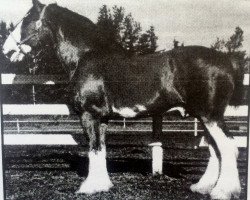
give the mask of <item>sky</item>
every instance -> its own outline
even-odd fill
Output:
[[[98,12],[100,7],[104,4],[108,5],[110,8],[115,5],[124,7],[127,14],[131,13],[135,20],[141,23],[143,31],[147,30],[152,24],[155,28],[155,34],[159,37],[158,44],[159,45],[158,50],[167,49],[171,49],[173,46],[173,40],[175,39],[186,45],[201,45],[209,47],[213,43],[215,42],[217,37],[227,39],[234,33],[235,27],[240,26],[244,32],[244,41],[242,50],[246,50],[249,55],[250,53],[250,0],[41,0],[41,2],[46,4],[55,2],[60,6],[65,7],[89,18],[95,23],[97,20]],[[21,19],[32,5],[31,0],[0,0],[0,20],[16,23]]]

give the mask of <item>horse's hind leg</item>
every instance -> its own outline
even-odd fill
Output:
[[[219,177],[215,186],[212,190],[210,194],[212,199],[230,199],[231,196],[238,197],[241,190],[237,165],[238,150],[234,142],[233,138],[227,137],[226,132],[224,120],[210,121],[203,122],[205,126],[216,145],[219,153],[219,160],[220,166]]]
[[[207,141],[209,144],[209,148],[210,156],[209,160],[208,165],[204,174],[201,178],[198,183],[192,185],[190,188],[193,192],[198,192],[202,194],[208,194],[211,192],[215,185],[218,179],[219,175],[219,160],[216,154],[216,152],[211,142],[207,139]]]
[[[90,194],[92,193],[104,191],[108,191],[113,185],[109,177],[106,164],[106,155],[105,136],[105,132],[107,128],[107,124],[101,124],[99,119],[95,119],[89,112],[84,112],[81,118],[82,124],[88,135],[89,141],[89,151],[88,155],[89,159],[89,170],[88,175],[85,181],[83,182],[78,191],[78,193],[86,193]]]

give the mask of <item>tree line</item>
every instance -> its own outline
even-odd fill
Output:
[[[245,72],[248,73],[249,73],[250,62],[250,58],[247,55],[246,51],[242,50],[244,38],[244,32],[239,26],[237,27],[236,27],[234,32],[230,37],[230,38],[226,40],[224,39],[220,39],[218,36],[215,42],[211,45],[211,48],[225,53],[231,56],[231,55],[238,58],[241,62],[242,65],[244,65]]]
[[[155,33],[155,29],[154,26],[150,26],[149,29],[144,32],[142,32],[141,24],[134,19],[131,13],[126,14],[124,7],[113,6],[110,10],[107,5],[103,5],[99,10],[97,21],[96,25],[103,34],[107,37],[109,41],[115,41],[121,45],[126,52],[130,55],[141,55],[150,54],[156,52],[158,38]],[[247,55],[242,49],[244,38],[244,32],[240,27],[236,27],[234,33],[227,40],[219,38],[217,38],[215,42],[211,44],[211,48],[216,50],[221,51],[227,54],[232,55],[232,54],[240,59],[245,67],[245,71],[249,72],[250,59]],[[37,61],[40,70],[39,73],[58,74],[64,73],[61,68],[59,60],[54,58],[57,56],[47,50],[46,50]],[[27,65],[33,65],[27,59],[21,63],[17,64],[11,64],[5,57],[0,50],[0,64],[1,68],[5,73],[9,72],[16,73],[28,73],[28,69],[20,66]],[[5,41],[8,36],[10,31],[11,31],[15,28],[12,22],[8,27],[5,22],[1,21],[0,24],[0,46],[1,50]],[[179,41],[174,39],[173,44],[173,48],[183,47],[184,46],[183,42],[179,47]],[[48,66],[54,65],[53,69],[54,71]],[[8,66],[5,70],[4,66]]]
[[[142,33],[141,24],[134,19],[131,13],[126,15],[125,11],[126,10],[122,7],[115,6],[110,9],[104,4],[100,9],[98,18],[97,25],[102,32],[111,40],[109,41],[115,41],[119,43],[130,56],[136,54],[143,55],[153,53],[157,50],[157,42],[158,38],[155,33],[155,29],[154,26],[150,26],[146,32]]]
[[[141,24],[134,19],[131,13],[126,14],[124,7],[115,6],[111,9],[104,5],[99,9],[98,19],[96,24],[99,30],[108,37],[108,41],[114,41],[120,44],[128,55],[143,55],[153,53],[157,50],[157,42],[158,38],[155,33],[155,29],[154,26],[150,26],[148,30],[144,32],[142,32]],[[39,66],[39,73],[58,74],[63,73],[59,60],[55,59],[56,55],[54,55],[52,51],[50,53],[47,48],[41,55],[36,62]],[[27,66],[26,68],[20,67],[23,66],[32,65],[29,60],[25,60],[17,64],[13,64],[8,61],[0,50],[0,65],[2,70],[6,73],[10,72],[13,73],[28,73]],[[0,47],[1,49],[10,32],[15,28],[12,22],[8,28],[5,22],[1,21],[0,24]],[[53,70],[48,65],[53,65]]]
[[[158,36],[156,36],[154,26],[150,26],[149,29],[144,32],[142,30],[141,24],[134,19],[131,13],[126,14],[125,9],[122,7],[115,6],[110,9],[104,4],[99,11],[97,22],[96,24],[101,31],[108,37],[110,41],[117,41],[129,55],[141,55],[150,54],[156,52]],[[249,73],[250,59],[242,49],[244,38],[244,32],[240,27],[236,27],[235,31],[227,40],[219,38],[211,45],[211,48],[229,54],[233,54],[240,58],[245,67],[245,72]],[[3,101],[5,102],[20,103],[18,102],[32,103],[32,87],[25,85],[19,85],[18,87],[14,86],[5,86]],[[37,62],[39,66],[39,70],[36,74],[62,74],[64,73],[58,59],[55,59],[55,55],[47,50],[42,55]],[[62,96],[63,92],[60,91],[65,88],[60,86],[53,86],[54,89],[42,86],[36,87],[36,94],[39,103],[54,102],[60,103],[65,102],[66,97]],[[34,64],[27,60],[17,64],[12,64],[5,57],[0,50],[0,63],[1,71],[5,73],[28,74],[29,72],[27,65],[32,67]],[[10,32],[15,28],[12,22],[8,27],[5,22],[1,21],[0,24],[0,49],[1,49]],[[179,42],[174,39],[173,42],[173,48],[181,48],[185,45],[182,43],[179,47]]]

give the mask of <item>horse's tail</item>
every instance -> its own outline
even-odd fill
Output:
[[[231,62],[233,67],[233,71],[234,85],[234,89],[233,94],[230,100],[229,104],[233,106],[238,106],[242,104],[243,97],[244,93],[244,87],[243,83],[244,75],[244,61],[243,63],[240,59],[232,58],[231,57]]]

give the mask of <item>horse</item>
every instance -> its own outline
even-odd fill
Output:
[[[33,6],[16,26],[5,42],[2,52],[13,62],[18,62],[26,56],[35,58],[40,51],[50,48],[56,54],[69,78],[70,97],[72,101],[72,105],[78,114],[83,128],[83,132],[87,134],[89,142],[89,168],[87,177],[83,182],[77,192],[90,194],[103,191],[108,191],[113,185],[108,174],[106,162],[106,153],[105,134],[109,119],[118,116],[128,118],[146,117],[153,116],[160,123],[163,113],[175,107],[181,107],[189,114],[199,119],[205,130],[205,136],[209,146],[210,157],[205,173],[198,182],[190,187],[191,191],[210,195],[212,199],[229,199],[240,195],[241,189],[237,164],[238,151],[233,138],[228,132],[224,120],[224,113],[227,106],[232,105],[236,106],[240,104],[243,75],[243,71],[237,60],[223,53],[201,46],[189,46],[177,48],[166,52],[142,56],[136,55],[129,57],[115,41],[109,41],[93,22],[87,18],[55,4],[44,5],[37,0],[33,0]]]

